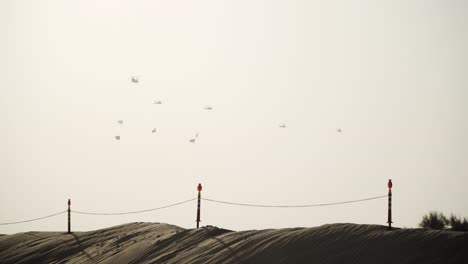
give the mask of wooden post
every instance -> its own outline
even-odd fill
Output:
[[[197,187],[198,192],[198,196],[197,213],[197,220],[196,218],[197,226],[195,227],[199,228],[200,216],[201,199],[201,195],[202,185],[199,183]]]
[[[71,232],[71,208],[70,210],[71,202],[69,198],[68,201],[68,232],[66,233],[70,234]]]
[[[388,197],[388,222],[387,220],[388,226],[388,230],[391,230],[392,218],[392,208],[391,210],[392,204],[392,194],[391,190],[392,186],[392,182],[391,179],[389,179],[388,184],[388,190],[389,188]]]

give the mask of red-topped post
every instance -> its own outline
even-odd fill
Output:
[[[387,220],[388,226],[388,230],[391,230],[392,218],[392,212],[391,208],[392,202],[392,194],[391,190],[393,185],[391,180],[390,178],[387,185],[389,190],[388,195],[388,222]]]
[[[198,193],[198,197],[197,214],[197,218],[196,220],[197,224],[197,228],[199,228],[200,217],[200,213],[201,197],[202,185],[199,183],[197,187]]]
[[[68,234],[72,233],[71,232],[71,211],[70,207],[71,205],[71,201],[69,198],[68,201]]]

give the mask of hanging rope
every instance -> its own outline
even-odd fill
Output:
[[[196,200],[196,198],[193,198],[191,199],[176,203],[160,207],[149,209],[137,211],[126,212],[108,213],[104,213],[88,212],[76,211],[72,210],[72,213],[88,215],[121,215],[136,214],[141,213],[158,210],[167,208],[172,207],[190,202]]]
[[[317,204],[301,205],[267,205],[255,204],[239,203],[223,201],[205,198],[200,198],[203,200],[218,203],[233,205],[251,207],[257,207],[278,208],[297,208],[314,207],[327,206],[343,204],[354,203],[371,200],[383,198],[387,197],[387,195],[383,195],[385,196],[379,196],[361,199],[355,200],[346,201],[330,203]]]
[[[50,215],[38,218],[37,218],[26,220],[14,222],[0,223],[0,225],[10,225],[23,223],[36,221],[52,217],[62,214],[68,211],[66,210],[64,211]]]
[[[206,198],[200,198],[203,200],[211,202],[231,205],[251,207],[276,208],[300,208],[313,207],[328,206],[361,202],[366,201],[389,197],[386,195],[382,195],[384,196],[379,196],[355,200],[351,200],[331,203],[311,204],[301,205],[272,205],[256,204],[240,203],[224,201]],[[180,205],[196,200],[198,198],[193,198],[191,199],[172,204],[155,208],[142,210],[138,211],[122,212],[108,213],[94,212],[90,212],[76,211],[72,210],[71,212],[78,214],[89,215],[125,215],[142,213],[152,211],[168,208]],[[67,210],[60,212],[42,217],[20,221],[12,222],[0,223],[0,225],[10,225],[23,223],[36,221],[56,216],[67,212]]]

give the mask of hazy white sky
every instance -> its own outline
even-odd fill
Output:
[[[466,193],[468,165],[468,86],[468,1],[293,1],[225,0],[199,1],[34,1],[2,0],[0,4],[0,180],[0,222],[17,221],[51,214],[66,209],[66,200],[71,197],[73,210],[108,212],[131,211],[156,207],[196,197],[196,185],[202,182],[204,197],[237,202],[273,204],[300,204],[323,203],[385,195],[387,179],[392,178],[394,183],[394,226],[415,227],[424,213],[434,210],[468,216]],[[202,203],[202,225],[214,225],[235,230],[305,226],[339,222],[386,224],[387,200],[381,199],[362,203],[319,208],[285,209],[261,209]],[[135,221],[166,222],[188,228],[195,227],[196,202],[174,208],[132,216],[72,216],[73,230],[89,230]],[[66,214],[43,221],[0,227],[0,234],[34,230],[66,230]],[[133,74],[141,75],[139,85],[129,81]],[[198,131],[200,135],[194,145],[188,142]],[[208,105],[214,108],[210,111],[202,109]],[[288,128],[278,128],[284,122]],[[161,99],[162,105],[152,104]]]

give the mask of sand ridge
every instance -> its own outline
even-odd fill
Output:
[[[184,229],[173,225],[156,223],[130,223],[100,230],[68,234],[57,232],[29,232],[0,236],[0,263],[393,263],[468,263],[468,233],[464,232],[426,230],[422,229],[395,229],[388,232],[387,227],[378,225],[338,224],[330,224],[309,228],[292,228],[240,231],[236,232],[211,226],[195,229]]]

